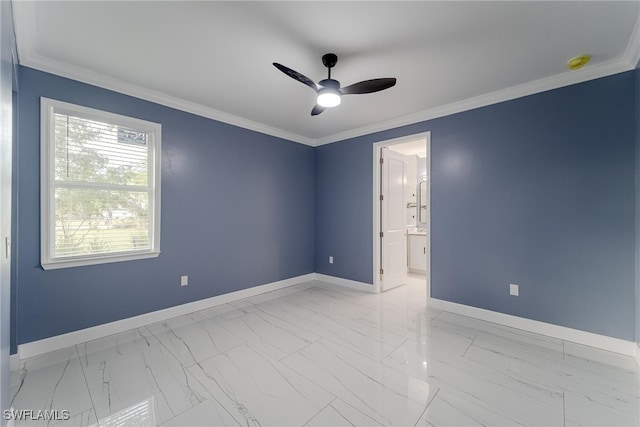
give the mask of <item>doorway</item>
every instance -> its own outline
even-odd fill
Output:
[[[373,194],[373,233],[374,287],[376,292],[381,292],[418,281],[422,282],[426,288],[427,302],[430,298],[430,231],[431,203],[430,192],[431,172],[430,131],[405,137],[374,143]],[[397,219],[402,216],[402,223]]]

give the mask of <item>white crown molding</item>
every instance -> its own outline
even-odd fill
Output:
[[[13,0],[12,3],[12,8],[14,28],[18,58],[21,64],[22,57],[27,56],[35,50],[33,37],[35,32],[34,27],[34,19],[28,19],[33,17],[35,13],[35,2],[28,2]]]
[[[310,146],[315,146],[315,140],[310,138],[250,120],[153,90],[123,81],[103,74],[38,55],[35,51],[33,35],[35,31],[34,25],[35,7],[35,2],[14,1],[14,20],[18,50],[19,61],[21,65],[110,90],[204,117],[261,133]]]
[[[83,68],[74,66],[39,55],[35,52],[33,35],[35,30],[34,26],[35,2],[13,0],[14,21],[20,64],[29,67],[114,91],[229,124],[295,142],[314,147],[421,122],[510,100],[635,69],[640,65],[640,15],[636,21],[624,54],[611,60],[576,71],[568,71],[552,76],[415,113],[316,139],[267,125],[136,85]]]
[[[629,64],[632,68],[636,68],[640,67],[640,15],[635,24],[623,57]]]
[[[323,145],[344,140],[434,119],[518,98],[603,77],[630,70],[636,67],[625,58],[610,62],[604,63],[577,71],[569,71],[553,76],[470,98],[408,115],[328,136],[316,140],[316,146]]]
[[[315,142],[313,139],[270,126],[172,96],[133,84],[79,67],[74,66],[37,55],[23,53],[20,57],[21,64],[28,67],[103,88],[190,113],[250,130],[310,146],[314,146]]]

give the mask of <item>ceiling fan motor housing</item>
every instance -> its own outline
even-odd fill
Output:
[[[330,53],[328,53],[324,55],[323,54],[322,61],[325,66],[325,67],[330,68],[334,67],[336,64],[338,59],[336,54]]]
[[[324,79],[318,82],[319,85],[325,88],[341,89],[340,88],[340,82],[334,79]]]

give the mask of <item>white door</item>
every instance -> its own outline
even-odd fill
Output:
[[[380,228],[381,232],[381,290],[384,291],[405,284],[407,263],[406,256],[406,208],[404,187],[406,180],[406,169],[405,156],[382,147],[381,156],[381,218]]]

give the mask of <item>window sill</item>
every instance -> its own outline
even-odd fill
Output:
[[[93,258],[89,258],[61,260],[50,260],[41,262],[42,270],[50,270],[75,267],[86,266],[110,263],[155,258],[159,256],[160,251],[155,251],[153,252],[149,252],[108,256],[102,256]]]

